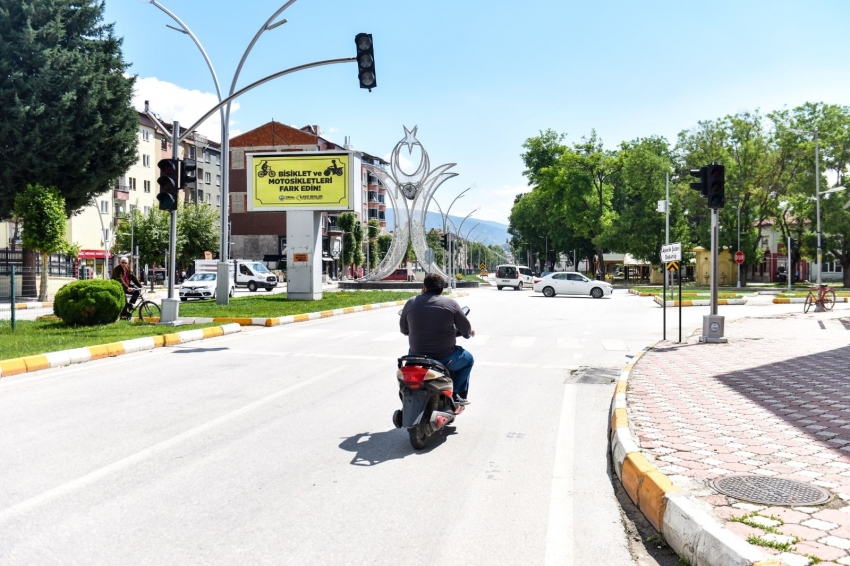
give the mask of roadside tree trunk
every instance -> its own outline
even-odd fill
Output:
[[[41,273],[39,295],[38,300],[42,302],[47,301],[49,274],[49,254],[42,252],[41,255]]]
[[[21,296],[33,298],[37,296],[36,271],[37,264],[36,251],[25,247],[22,251],[22,259],[23,267]]]

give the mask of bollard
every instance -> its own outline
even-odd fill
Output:
[[[16,274],[15,267],[13,264],[11,268],[11,327],[12,331],[15,331],[16,325],[16,304],[15,306],[16,298]]]

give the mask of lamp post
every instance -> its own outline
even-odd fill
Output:
[[[461,232],[463,225],[467,219],[469,219],[472,214],[480,210],[480,208],[476,208],[465,216],[456,230],[458,238],[462,237],[461,236]],[[452,252],[453,244],[453,239],[450,234],[449,240],[450,262],[450,271],[454,266],[454,257]],[[454,278],[452,275],[450,278],[450,288],[454,288]]]
[[[450,204],[446,213],[444,214],[437,200],[432,196],[429,202],[433,201],[437,206],[443,220],[442,225],[442,230],[443,234],[446,234],[446,223],[451,209],[454,203],[459,199],[463,197],[465,193],[469,191],[473,187],[469,187],[460,193],[454,198]],[[446,271],[446,259],[444,254],[443,268],[444,274]],[[426,205],[425,209],[427,210],[428,206]]]

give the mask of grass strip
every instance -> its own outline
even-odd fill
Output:
[[[167,334],[207,327],[221,325],[211,323],[174,327],[121,321],[106,325],[87,327],[70,327],[61,322],[45,321],[16,321],[16,331],[12,332],[10,321],[1,321],[0,326],[0,360],[47,353],[61,350],[106,344],[130,339]]]
[[[232,299],[228,306],[218,305],[211,300],[182,302],[179,311],[181,317],[250,318],[268,318],[324,311],[384,302],[406,300],[419,293],[404,291],[355,291],[342,290],[334,293],[324,293],[322,299],[312,301],[288,300],[286,294],[262,295]]]

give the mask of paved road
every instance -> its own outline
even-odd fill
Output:
[[[579,366],[619,369],[631,354],[660,336],[660,310],[649,300],[617,291],[611,299],[547,298],[532,293],[482,288],[463,298],[479,335],[464,344],[476,355],[468,411],[423,453],[413,452],[403,431],[391,428],[391,413],[398,405],[394,359],[406,350],[394,308],[269,329],[253,329],[240,335],[0,380],[0,563],[5,564],[245,564],[430,564],[456,562],[478,564],[634,564],[608,474],[606,436],[611,387],[605,372],[572,372]],[[696,327],[705,309],[690,309],[685,323]]]

